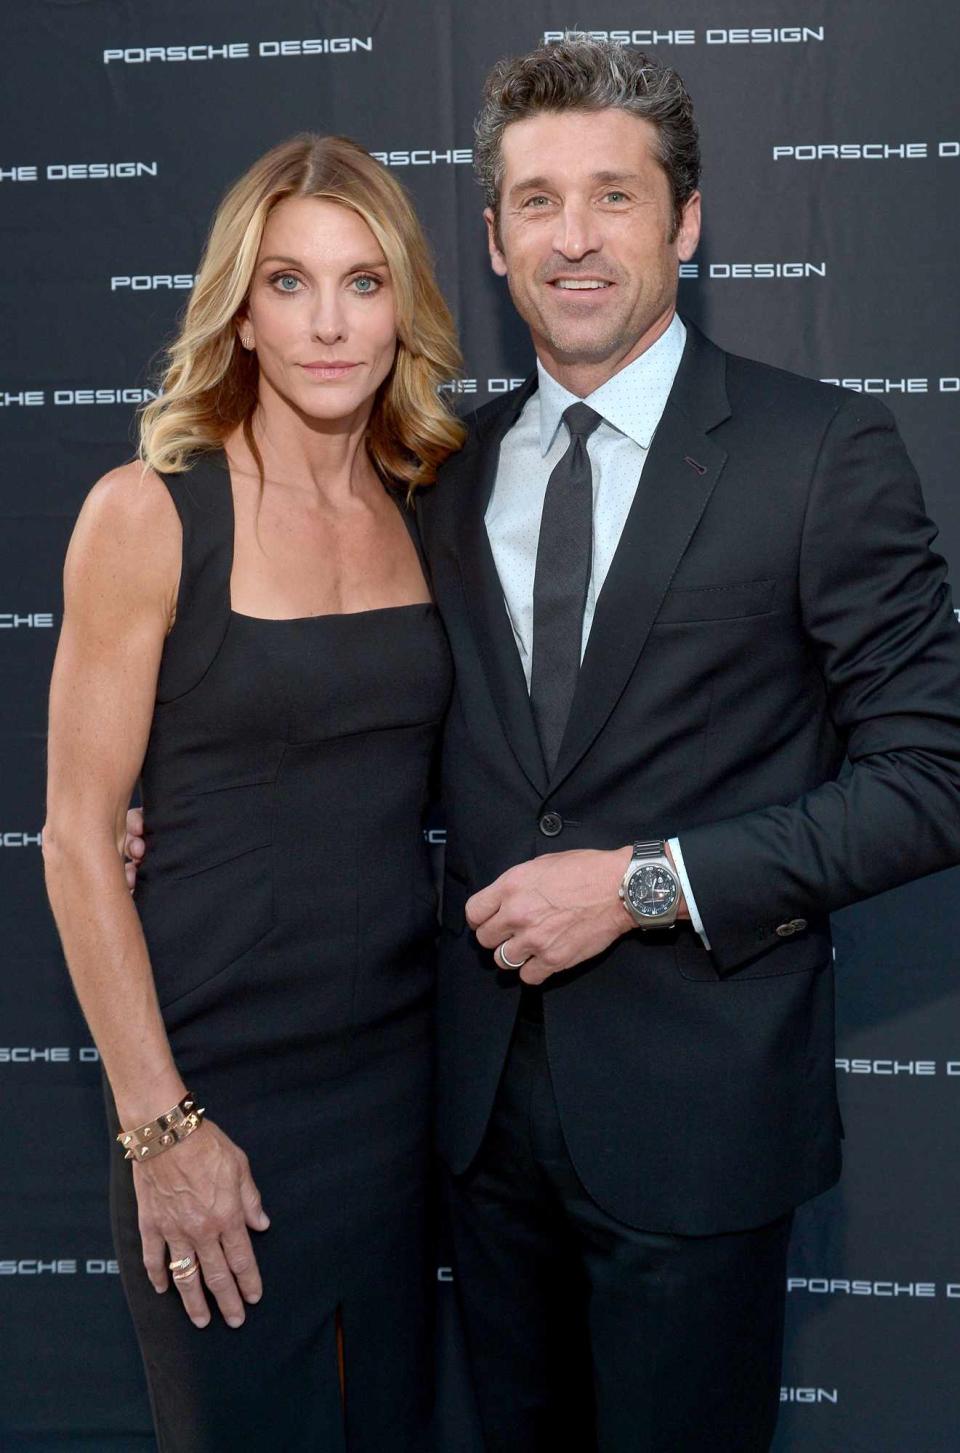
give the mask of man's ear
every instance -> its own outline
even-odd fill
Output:
[[[701,195],[699,191],[695,191],[684,205],[676,238],[678,260],[685,263],[693,258],[699,244],[701,227]]]
[[[507,264],[501,248],[496,213],[489,207],[484,210],[483,215],[487,230],[488,248],[491,265],[494,272],[501,276],[507,276]]]

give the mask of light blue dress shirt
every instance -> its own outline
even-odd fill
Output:
[[[652,346],[583,400],[603,418],[587,442],[593,489],[593,557],[583,621],[581,659],[586,649],[597,602],[620,539],[651,444],[679,367],[687,333],[677,315]],[[531,678],[533,635],[533,599],[540,520],[549,477],[569,445],[569,433],[561,418],[565,409],[580,399],[555,380],[538,360],[539,385],[502,441],[496,478],[484,520],[528,688]],[[679,841],[669,841],[693,925],[709,948],[685,869]]]

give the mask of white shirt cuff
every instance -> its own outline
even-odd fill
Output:
[[[685,866],[679,840],[675,837],[668,840],[668,844],[677,872],[692,925],[699,936],[706,950],[710,951],[710,945],[692,890]]]

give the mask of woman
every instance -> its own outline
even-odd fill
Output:
[[[267,153],[236,184],[221,204],[159,398],[142,413],[140,460],[100,479],[85,503],[66,557],[64,624],[52,681],[45,859],[49,892],[75,987],[103,1058],[112,1128],[121,1140],[110,1197],[121,1273],[144,1358],[162,1453],[208,1450],[417,1450],[425,1445],[430,1400],[427,1212],[434,900],[421,827],[434,739],[450,691],[450,663],[401,497],[429,480],[463,435],[436,392],[459,363],[450,317],[435,283],[421,229],[402,189],[364,151],[345,139],[301,136]],[[119,851],[126,808],[138,774],[152,843],[132,904]]]

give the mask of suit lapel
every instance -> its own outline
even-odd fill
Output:
[[[600,593],[568,723],[548,790],[552,792],[584,756],[610,715],[634,671],[670,582],[698,525],[725,463],[727,453],[708,437],[707,431],[729,415],[723,354],[687,322],[688,340],[668,402],[653,440],[615,556]]]
[[[472,461],[474,484],[467,492],[458,541],[458,561],[470,618],[492,697],[508,741],[525,775],[541,796],[546,788],[547,776],[524,674],[488,537],[484,517],[496,477],[501,441],[536,388],[537,378],[535,373],[490,422],[480,421]]]

